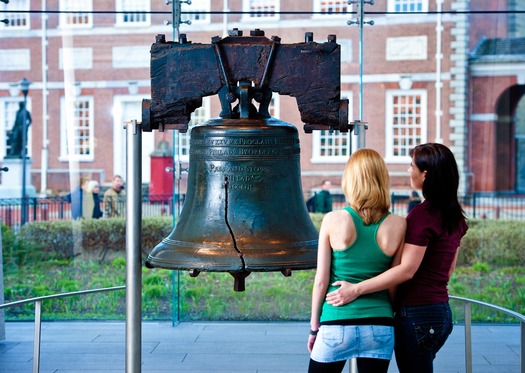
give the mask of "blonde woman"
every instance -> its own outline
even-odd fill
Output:
[[[312,296],[311,329],[308,341],[308,348],[311,353],[309,372],[341,372],[348,359],[357,358],[358,369],[360,373],[372,372],[376,373],[387,372],[394,348],[394,318],[388,291],[382,291],[365,295],[348,304],[328,304],[325,299],[327,293],[336,289],[334,283],[338,281],[359,282],[373,277],[389,269],[395,256],[402,246],[406,225],[405,219],[389,213],[390,205],[390,181],[387,168],[382,158],[376,151],[369,149],[359,149],[348,159],[342,180],[342,187],[349,206],[341,210],[329,212],[324,218],[320,229],[317,268]]]

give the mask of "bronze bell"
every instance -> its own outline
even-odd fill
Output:
[[[325,43],[314,43],[311,33],[305,34],[305,43],[281,44],[279,37],[266,38],[261,30],[252,31],[249,37],[243,37],[242,31],[234,29],[227,38],[214,37],[211,44],[190,43],[184,35],[178,42],[168,42],[163,35],[158,35],[151,49],[151,100],[143,100],[142,127],[144,131],[171,129],[185,131],[192,111],[202,105],[202,97],[218,94],[222,110],[219,117],[193,128],[191,132],[188,189],[183,209],[174,230],[153,249],[145,263],[149,267],[189,270],[194,277],[201,271],[230,272],[235,278],[234,290],[244,291],[246,277],[252,272],[280,271],[287,276],[295,269],[310,269],[316,266],[318,234],[307,211],[302,192],[300,168],[300,148],[297,128],[293,125],[270,117],[268,110],[273,92],[295,97],[306,132],[322,129],[337,129],[348,132],[348,100],[340,100],[340,48],[332,34]],[[257,110],[253,101],[260,103]]]
[[[180,218],[171,234],[155,247],[148,257],[147,265],[153,267],[190,270],[192,275],[197,275],[200,271],[229,272],[235,277],[235,291],[244,291],[244,279],[251,272],[281,271],[288,276],[292,269],[315,269],[318,234],[306,209],[302,192],[300,172],[300,149],[297,129],[292,125],[279,120],[271,119],[212,119],[203,125],[194,127],[191,132],[188,190]]]

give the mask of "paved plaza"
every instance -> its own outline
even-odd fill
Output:
[[[304,322],[185,322],[172,326],[172,322],[143,322],[142,327],[142,373],[186,372],[197,373],[211,372],[220,373],[303,373],[307,371],[309,357],[306,347],[309,324]],[[125,373],[125,322],[43,322],[40,373]],[[473,326],[473,373],[519,373],[520,325],[479,324]],[[6,322],[6,339],[0,342],[0,373],[17,373],[32,372],[34,326],[33,322]],[[465,372],[464,335],[464,325],[457,325],[435,362],[435,373]],[[389,373],[398,372],[395,360],[390,365]],[[348,363],[343,372],[349,372]]]

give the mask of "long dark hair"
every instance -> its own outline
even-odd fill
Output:
[[[450,149],[441,144],[435,143],[425,143],[417,146],[410,151],[410,155],[413,159],[417,168],[421,171],[427,171],[423,184],[422,191],[424,197],[428,202],[432,209],[439,211],[443,219],[443,225],[448,231],[452,231],[465,217],[464,211],[459,203],[457,194],[459,185],[459,174],[457,164],[454,156]]]

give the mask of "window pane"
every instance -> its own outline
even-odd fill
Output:
[[[321,0],[320,9],[321,12],[334,13],[342,12],[346,12],[348,9],[348,1],[346,0]]]
[[[188,125],[188,131],[185,133],[179,133],[179,148],[181,157],[189,157],[191,129],[196,125],[201,124],[208,120],[210,118],[209,105],[209,98],[204,98],[202,106],[198,108],[192,113],[190,121]]]
[[[127,24],[148,23],[149,19],[148,15],[149,14],[145,13],[150,11],[149,2],[141,0],[120,0],[120,9],[116,8],[120,11],[125,12],[119,15],[121,23]]]
[[[422,122],[421,109],[421,94],[406,94],[392,96],[392,132],[393,136],[392,141],[392,155],[397,156],[409,156],[409,150],[422,142],[421,133]]]
[[[421,12],[423,9],[423,0],[395,0],[395,4],[394,8],[396,12]]]
[[[210,22],[210,16],[208,12],[210,11],[210,0],[192,0],[190,6],[186,3],[181,3],[181,11],[192,12],[192,14],[182,14],[182,21],[191,20],[192,23],[199,22],[199,23]]]
[[[349,133],[341,133],[338,131],[334,131],[331,133],[327,130],[321,130],[320,133],[320,155],[327,157],[345,157],[349,156]]]
[[[268,17],[276,17],[276,15],[267,12],[272,12],[277,11],[276,0],[249,0],[249,12],[255,12],[249,15],[252,17],[261,17],[259,18]]]
[[[61,17],[61,24],[64,26],[73,26],[78,27],[91,25],[91,13],[82,13],[79,11],[92,11],[92,0],[61,0],[60,7],[62,12]]]
[[[0,25],[6,28],[13,29],[25,29],[29,28],[29,13],[2,13],[0,18],[7,20],[8,24],[0,23]],[[29,0],[10,0],[8,4],[0,3],[0,12],[4,10],[29,10]]]

